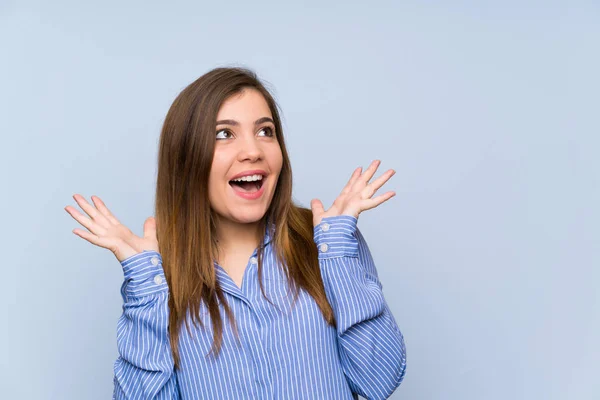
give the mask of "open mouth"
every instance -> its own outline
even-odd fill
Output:
[[[230,184],[234,190],[245,193],[252,193],[256,192],[260,190],[263,184],[265,177],[260,176],[259,180],[248,180],[250,181],[242,180],[233,180],[229,181],[229,185]]]

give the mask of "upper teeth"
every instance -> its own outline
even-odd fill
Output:
[[[262,180],[263,176],[261,175],[247,175],[249,176],[240,177],[242,178],[233,179],[233,181],[253,181]]]

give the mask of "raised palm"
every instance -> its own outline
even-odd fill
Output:
[[[382,175],[371,182],[369,182],[380,165],[381,160],[374,160],[367,169],[363,172],[361,167],[355,169],[350,179],[340,194],[329,209],[325,210],[323,204],[319,199],[315,198],[311,200],[311,207],[313,215],[313,223],[316,227],[323,218],[342,215],[348,215],[358,218],[361,212],[374,208],[393,197],[396,193],[392,190],[373,198],[372,197],[378,189],[382,187],[396,172],[392,169],[388,170]]]
[[[110,250],[120,262],[145,250],[150,250],[159,251],[156,231],[156,222],[154,217],[150,217],[145,220],[143,229],[144,233],[143,237],[137,236],[128,228],[119,222],[117,218],[110,212],[101,199],[96,196],[91,197],[94,205],[89,204],[83,196],[76,194],[73,197],[80,207],[88,214],[89,218],[81,213],[71,206],[66,206],[65,210],[76,220],[83,226],[89,230],[89,232],[76,228],[72,232],[93,244]]]

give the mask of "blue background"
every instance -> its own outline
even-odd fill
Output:
[[[0,1],[0,95],[2,248],[2,312],[0,380],[4,399],[108,399],[112,393],[113,364],[116,358],[116,322],[120,314],[122,270],[115,256],[71,233],[79,224],[64,211],[75,193],[100,196],[121,221],[141,235],[143,220],[153,213],[157,145],[161,124],[173,99],[186,85],[216,66],[247,66],[268,82],[282,108],[285,133],[292,159],[295,200],[306,206],[317,196],[329,207],[355,167],[381,159],[380,173],[392,167],[398,172],[384,188],[398,192],[395,198],[359,216],[359,225],[372,250],[387,300],[407,341],[407,376],[392,399],[600,399],[600,384],[597,375],[600,352],[599,284],[600,188],[599,133],[600,5],[592,1],[414,2],[265,2],[131,1]]]

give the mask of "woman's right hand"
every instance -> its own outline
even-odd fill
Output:
[[[93,244],[110,250],[120,262],[136,254],[140,253],[144,250],[150,250],[159,251],[156,230],[156,222],[154,217],[147,218],[144,223],[144,236],[140,237],[136,235],[129,229],[118,221],[108,209],[99,197],[95,196],[91,197],[95,207],[89,204],[83,196],[76,194],[73,197],[80,207],[88,214],[91,219],[77,211],[73,206],[66,206],[65,209],[70,215],[82,225],[90,231],[88,232],[77,228],[73,230],[73,233]]]

